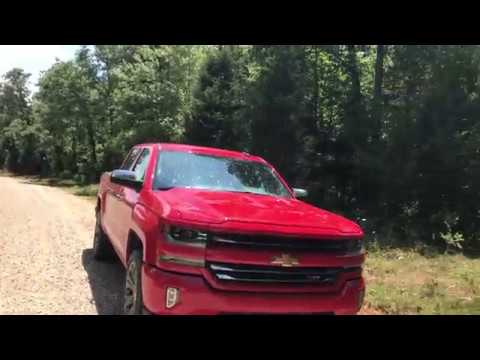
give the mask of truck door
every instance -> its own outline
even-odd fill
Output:
[[[104,213],[102,219],[103,227],[117,252],[121,253],[121,233],[120,228],[122,225],[119,215],[119,205],[122,201],[124,190],[124,186],[110,182],[109,181],[106,193],[104,207]],[[142,149],[143,148],[135,147],[130,150],[120,169],[125,170],[131,170]]]
[[[139,195],[141,190],[139,191],[130,187],[122,186],[122,190],[120,194],[117,198],[116,215],[118,222],[117,226],[118,232],[118,239],[119,249],[122,255],[126,255],[128,235],[131,227],[132,217],[132,212],[135,205],[138,201]],[[144,182],[145,175],[150,159],[151,152],[149,148],[144,148],[131,169],[136,173],[136,180],[139,181]]]

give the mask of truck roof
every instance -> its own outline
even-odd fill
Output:
[[[139,144],[136,146],[158,146],[160,150],[166,150],[186,152],[192,152],[204,154],[209,155],[233,158],[241,160],[255,161],[265,163],[267,162],[263,158],[249,154],[250,153],[231,150],[222,149],[218,148],[175,143],[145,143],[143,144]]]

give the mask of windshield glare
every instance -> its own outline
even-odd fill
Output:
[[[291,198],[290,193],[274,173],[271,168],[263,164],[251,161],[245,161],[229,158],[183,152],[162,151],[158,158],[153,189],[166,189],[174,187],[181,187],[201,189],[206,189],[214,191],[249,192],[257,194],[277,196]]]

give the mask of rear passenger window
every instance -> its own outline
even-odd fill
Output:
[[[130,170],[130,169],[138,155],[141,150],[141,148],[133,148],[129,153],[125,159],[121,167],[122,170]]]
[[[134,170],[136,176],[136,180],[139,181],[143,182],[144,180],[146,169],[148,165],[150,157],[150,150],[148,149],[144,149],[142,153],[139,157],[133,169],[133,172]]]

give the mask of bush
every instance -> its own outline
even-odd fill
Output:
[[[443,223],[446,229],[446,232],[440,231],[439,236],[443,243],[445,247],[445,252],[450,253],[464,250],[463,249],[464,237],[462,233],[453,229],[459,224],[460,217],[455,214],[447,211],[443,213]]]
[[[62,171],[59,175],[59,177],[62,179],[72,179],[73,175],[72,175],[71,171],[67,170]]]
[[[81,185],[85,185],[88,184],[89,180],[87,175],[82,173],[80,174],[76,173],[73,177],[74,182]]]
[[[441,239],[445,242],[446,248],[446,252],[452,252],[459,251],[463,250],[463,246],[464,238],[462,233],[457,232],[453,233],[450,231],[446,233],[440,233],[440,235]]]

